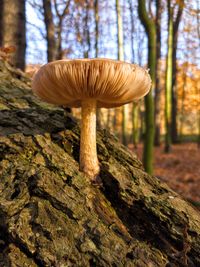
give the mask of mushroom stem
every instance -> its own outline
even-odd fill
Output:
[[[80,170],[82,171],[92,179],[90,180],[95,180],[100,171],[99,164],[97,156],[96,139],[96,100],[92,99],[84,99],[86,100],[82,100],[82,115],[81,128],[80,149]]]

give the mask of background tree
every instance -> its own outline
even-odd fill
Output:
[[[157,146],[161,145],[160,144],[160,138],[161,132],[160,134],[161,122],[161,108],[160,103],[161,99],[161,16],[163,11],[162,4],[161,0],[156,0],[156,16],[155,20],[156,28],[156,75],[155,94],[155,139],[154,144]]]
[[[150,74],[152,81],[152,88],[148,95],[145,98],[145,132],[144,149],[143,156],[144,166],[146,171],[151,174],[153,171],[153,155],[154,133],[154,102],[152,93],[155,89],[156,77],[156,29],[154,20],[150,17],[147,11],[146,6],[146,1],[144,0],[138,0],[138,9],[139,17],[145,29],[146,33],[148,37],[148,66],[150,70]]]
[[[184,6],[184,0],[180,0],[175,2],[172,12],[173,12],[172,17],[173,15],[173,44],[172,63],[172,97],[171,102],[172,100],[172,105],[171,114],[172,112],[171,119],[171,139],[173,143],[177,143],[178,141],[177,119],[177,94],[176,89],[177,61],[177,51],[178,39],[179,27],[181,20],[182,15]]]
[[[168,50],[167,55],[166,78],[166,84],[165,107],[165,117],[166,125],[165,148],[165,152],[169,152],[171,147],[171,142],[177,142],[178,138],[177,129],[177,108],[176,85],[176,77],[177,69],[176,65],[177,51],[178,29],[184,5],[184,1],[174,2],[169,0],[167,1],[168,19]]]
[[[165,137],[165,152],[169,152],[171,147],[171,133],[172,113],[172,85],[173,65],[173,8],[171,5],[171,1],[169,0],[167,1],[168,19],[168,46],[166,64],[166,71],[165,92],[165,132],[166,130]]]
[[[60,5],[59,1],[55,0],[54,1],[53,0],[54,4],[52,7],[52,1],[50,0],[43,0],[44,19],[46,31],[47,49],[47,54],[48,62],[58,59],[62,59],[65,51],[63,51],[62,46],[63,23],[64,20],[69,11],[70,0],[67,1],[62,4],[62,11],[60,11]],[[56,19],[57,23],[55,23],[54,13],[56,14]],[[53,13],[53,6],[55,12]]]
[[[53,61],[56,59],[56,44],[55,31],[55,27],[53,19],[52,6],[51,0],[43,0],[43,1],[44,19],[46,31],[47,49],[47,56],[48,62]]]
[[[15,53],[13,53],[10,59],[13,65],[24,70],[25,66],[26,39],[26,30],[25,7],[25,0],[17,1],[19,0],[8,1],[10,0],[1,0],[0,3],[0,32],[1,30],[0,39],[0,46],[6,47],[9,46],[14,46],[15,48]]]
[[[94,7],[95,23],[95,57],[97,58],[99,54],[99,2],[98,0],[94,0]]]
[[[199,45],[198,46],[198,50],[200,53],[200,1],[198,0],[197,1],[197,8],[196,12],[197,28],[197,33]],[[198,146],[200,149],[200,105],[198,105]],[[199,104],[200,102],[200,82],[198,82],[197,90],[198,94]]]
[[[122,13],[120,4],[120,0],[116,0],[116,5],[117,23],[117,38],[118,56],[118,60],[124,61],[124,45],[123,34],[124,36],[123,28],[123,24]],[[122,141],[124,145],[126,145],[128,144],[127,135],[127,130],[128,112],[128,106],[126,105],[125,104],[122,108]]]
[[[3,19],[2,21],[3,15],[3,1],[4,0],[0,1],[0,48],[2,45],[2,35],[3,31],[2,33],[3,25]]]

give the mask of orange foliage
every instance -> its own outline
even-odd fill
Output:
[[[0,58],[6,61],[8,60],[13,53],[15,53],[16,49],[16,47],[11,45],[11,46],[4,47],[0,47]]]

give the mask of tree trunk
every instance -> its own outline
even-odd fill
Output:
[[[123,30],[123,25],[121,9],[120,2],[119,0],[116,0],[116,5],[117,23],[117,34],[118,52],[118,60],[124,61],[124,49]],[[128,112],[128,105],[124,105],[122,108],[122,142],[125,146],[126,145],[128,144],[127,135],[127,130]]]
[[[198,105],[197,119],[198,123],[198,138],[197,140],[198,148],[200,148],[200,105]],[[199,52],[200,50],[200,16],[199,12],[196,12],[197,28],[197,34],[199,42]],[[198,86],[197,91],[199,99],[199,104],[200,102],[200,89]],[[197,3],[197,10],[200,10],[200,3],[198,0]]]
[[[136,148],[137,150],[137,146],[139,142],[139,103],[134,103],[133,101],[132,108],[132,138],[135,150]]]
[[[99,39],[99,2],[98,0],[94,0],[94,11],[95,27],[95,57],[98,58],[99,54],[99,45],[98,47]],[[101,109],[97,109],[97,126],[101,127]]]
[[[56,58],[56,48],[55,31],[55,26],[54,26],[52,10],[51,0],[43,0],[44,19],[45,23],[46,32],[47,46],[47,56],[48,62],[54,61]]]
[[[99,49],[98,45],[99,39],[99,2],[98,0],[94,0],[94,7],[95,23],[95,57],[98,58],[99,54]]]
[[[172,100],[171,98],[172,104],[172,109],[171,111],[172,113],[171,118],[172,116],[171,127],[171,137],[172,143],[177,143],[178,141],[177,119],[177,97],[176,86],[177,66],[177,49],[178,37],[178,33],[179,25],[181,20],[184,4],[184,0],[180,0],[178,4],[178,10],[177,15],[173,23],[173,54],[172,59],[173,63],[172,85]]]
[[[56,49],[56,60],[60,60],[63,59],[62,41],[62,23],[63,23],[61,18],[60,17],[59,22],[57,28],[57,34]]]
[[[173,65],[173,9],[171,6],[171,0],[167,0],[168,12],[168,44],[166,70],[166,78],[165,87],[166,85],[165,92],[165,152],[167,152],[168,153],[171,149],[171,137],[172,109],[172,85]]]
[[[100,188],[91,185],[88,178],[78,169],[80,128],[72,117],[65,116],[63,110],[41,102],[33,96],[29,88],[29,83],[23,74],[0,62],[0,101],[0,127],[1,131],[0,140],[0,174],[1,178],[0,211],[0,266],[28,266],[32,267],[51,266],[139,266],[200,266],[200,214],[188,203],[156,178],[145,173],[139,160],[114,137],[104,130],[97,132],[98,155],[101,168],[100,176],[104,185]]]
[[[15,51],[11,57],[10,60],[14,66],[23,70],[24,70],[25,66],[25,62],[26,40],[26,32],[25,5],[25,0],[17,1],[19,0],[8,1],[10,0],[1,0],[0,8],[1,10],[1,17],[0,21],[1,27],[1,46],[14,46],[16,50]]]
[[[152,91],[155,90],[156,75],[156,30],[154,20],[150,19],[147,13],[146,6],[146,1],[144,0],[138,0],[138,11],[140,19],[145,29],[146,33],[148,37],[148,66],[150,70],[150,74],[152,81],[152,88],[149,93],[145,98],[145,138],[144,146],[143,159],[145,170],[150,174],[154,173],[153,172],[153,155],[154,133],[154,103],[153,98]]]
[[[181,105],[180,110],[181,108],[180,113],[180,122],[179,135],[179,139],[180,141],[183,140],[183,128],[184,124],[185,105],[186,92],[187,84],[187,71],[188,67],[186,66],[181,67],[183,68],[183,73],[182,75],[183,83],[181,95]]]
[[[154,113],[155,119],[155,137],[154,142],[155,146],[160,146],[160,137],[161,117],[161,109],[160,105],[161,91],[161,17],[162,13],[161,2],[160,0],[156,0],[156,75],[155,94],[155,115]]]
[[[86,0],[85,3],[85,16],[84,21],[85,25],[84,30],[85,43],[84,52],[84,58],[89,58],[89,55],[91,48],[90,32],[89,17],[90,4],[89,0]]]
[[[3,38],[2,34],[4,33],[2,31],[3,27],[3,0],[1,0],[0,3],[0,47],[2,47],[3,43],[1,42],[3,42],[2,38]]]

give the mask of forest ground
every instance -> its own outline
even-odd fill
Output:
[[[158,177],[163,181],[167,183],[171,188],[185,198],[191,201],[198,202],[198,206],[200,206],[200,150],[198,148],[196,143],[184,143],[173,145],[171,153],[167,154],[163,152],[164,150],[163,146],[155,147],[154,158],[154,175]],[[142,146],[143,145],[139,144],[137,150],[130,145],[130,147],[138,156],[141,161],[142,159]]]

